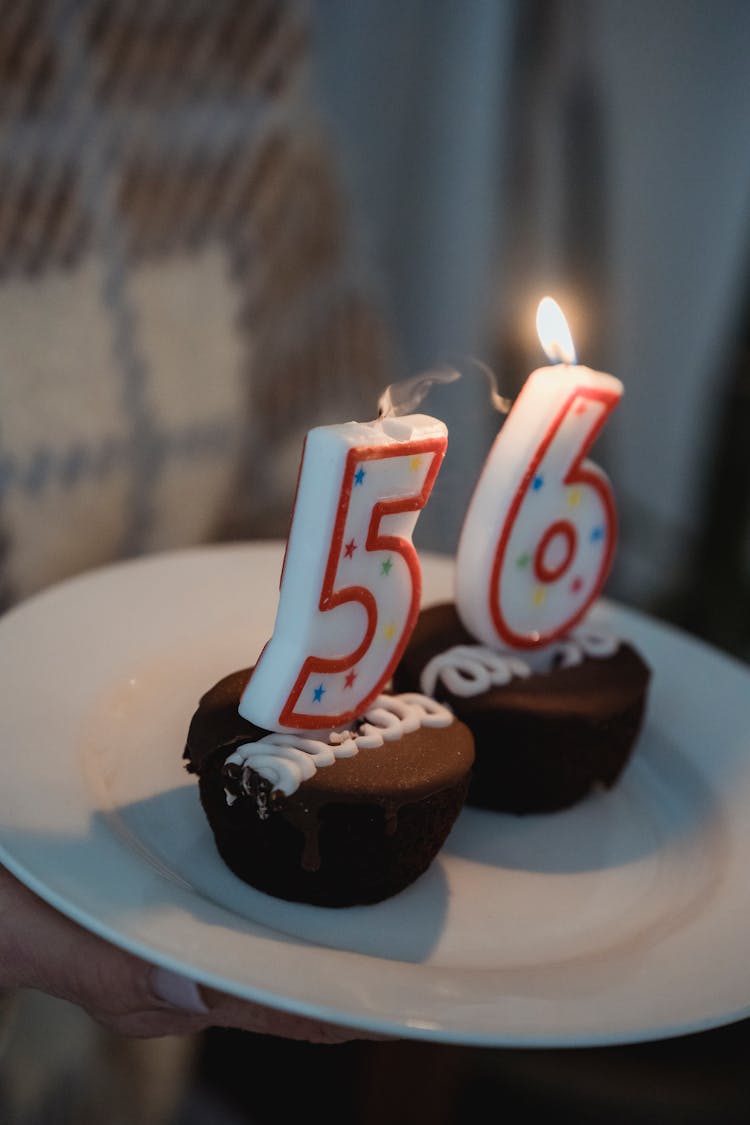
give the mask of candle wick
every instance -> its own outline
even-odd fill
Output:
[[[568,351],[560,341],[555,340],[544,346],[544,349],[551,363],[556,364],[561,364],[565,366],[569,366],[575,363],[576,357],[574,352]]]

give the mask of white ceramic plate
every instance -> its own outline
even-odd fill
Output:
[[[750,922],[750,670],[660,623],[606,602],[595,613],[635,642],[655,670],[647,722],[634,758],[617,788],[561,814],[518,818],[464,809],[443,852],[426,875],[394,899],[375,906],[337,910],[285,903],[253,890],[234,877],[219,859],[198,802],[197,781],[183,770],[181,755],[187,726],[200,694],[219,677],[254,660],[273,627],[282,545],[268,543],[193,550],[116,565],[65,583],[26,602],[0,620],[0,858],[18,877],[65,914],[128,950],[231,993],[360,1029],[463,1044],[533,1046],[610,1044],[664,1037],[728,1023],[750,1014],[747,936]],[[426,602],[450,596],[452,562],[427,554],[423,559]]]

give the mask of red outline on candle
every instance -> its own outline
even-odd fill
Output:
[[[551,524],[544,533],[537,546],[534,558],[534,574],[540,582],[550,583],[559,579],[569,569],[577,548],[577,533],[575,528],[569,520],[559,520]],[[565,537],[567,547],[567,551],[562,561],[552,568],[548,567],[544,561],[543,557],[548,545],[554,537],[561,534]]]
[[[367,626],[363,640],[356,651],[344,657],[329,659],[308,655],[280,714],[278,723],[289,728],[316,729],[339,726],[363,714],[392,675],[416,624],[421,601],[421,569],[417,553],[411,541],[397,536],[379,535],[379,525],[386,515],[423,509],[430,495],[447,447],[446,436],[410,442],[352,448],[348,452],[326,570],[318,608],[324,612],[349,602],[363,604],[367,614]],[[378,501],[373,507],[365,545],[366,550],[389,550],[401,555],[407,564],[411,578],[411,600],[406,622],[388,665],[374,687],[365,698],[338,715],[314,714],[296,711],[295,707],[309,678],[316,673],[333,673],[345,671],[355,666],[369,649],[377,629],[377,606],[371,591],[364,586],[352,586],[336,591],[334,587],[356,468],[359,463],[393,457],[415,456],[429,452],[434,453],[420,492],[406,497]]]
[[[597,473],[582,468],[582,462],[621,397],[617,392],[580,385],[572,391],[554,418],[527,469],[513,498],[498,541],[491,572],[488,594],[490,616],[496,631],[502,642],[513,647],[527,649],[541,647],[564,635],[583,617],[599,593],[609,572],[614,556],[617,538],[617,515],[611,488],[606,480]],[[601,402],[605,408],[588,434],[562,483],[566,485],[581,484],[588,485],[598,492],[606,513],[609,533],[604,555],[590,593],[579,608],[557,628],[533,638],[515,632],[504,619],[500,606],[499,580],[513,526],[518,512],[548,448],[575,401],[582,398]]]

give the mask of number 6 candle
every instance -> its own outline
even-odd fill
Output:
[[[457,550],[455,602],[458,614],[471,634],[491,647],[529,649],[544,646],[568,632],[582,618],[604,584],[612,562],[616,538],[616,514],[611,488],[603,471],[584,458],[623,393],[622,383],[614,377],[576,364],[573,346],[564,316],[554,301],[545,297],[536,316],[540,340],[549,357],[563,362],[535,370],[525,383],[491,449],[467,511]]]
[[[369,423],[350,423],[313,428],[306,437],[283,569],[275,627],[240,700],[239,713],[258,726],[273,731],[323,730],[343,725],[362,715],[389,679],[412,632],[420,606],[422,573],[411,538],[416,521],[430,494],[447,446],[447,428],[442,422],[424,415],[389,416]]]

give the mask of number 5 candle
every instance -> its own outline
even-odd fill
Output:
[[[389,680],[416,623],[421,597],[421,568],[411,538],[419,513],[428,499],[447,446],[447,428],[441,421],[424,415],[386,416],[370,423],[350,423],[313,428],[304,445],[293,515],[282,572],[279,603],[273,635],[264,649],[239,703],[240,714],[260,727],[274,731],[321,730],[341,726],[362,715]]]
[[[493,444],[467,511],[457,550],[455,603],[464,625],[476,638],[493,647],[529,649],[544,646],[566,633],[582,618],[604,584],[612,562],[616,539],[616,513],[611,488],[603,471],[584,458],[623,393],[622,383],[613,376],[578,365],[565,318],[555,302],[546,297],[540,304],[536,322],[540,338],[549,358],[563,361],[534,371],[528,378]]]

